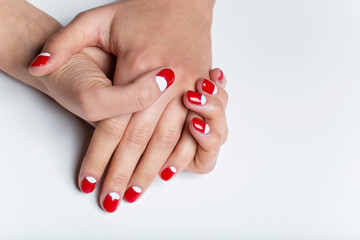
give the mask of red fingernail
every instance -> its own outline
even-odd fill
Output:
[[[103,206],[106,211],[110,213],[115,212],[117,208],[120,200],[120,197],[118,193],[112,192],[105,197],[105,198],[103,202]]]
[[[125,191],[124,198],[127,202],[132,203],[136,201],[142,192],[142,189],[136,186],[132,186],[134,187],[130,187],[126,192]]]
[[[192,91],[188,91],[187,94],[187,99],[188,99],[190,103],[197,105],[204,105],[206,102],[206,97],[203,95],[197,92]]]
[[[156,75],[155,79],[158,86],[161,92],[162,92],[167,89],[167,88],[171,86],[175,79],[175,75],[173,71],[170,69],[163,69]]]
[[[166,168],[162,171],[160,175],[163,180],[166,181],[170,180],[177,171],[177,169],[173,166]]]
[[[220,70],[220,75],[218,79],[218,80],[221,84],[224,80],[224,75],[222,70]]]
[[[82,192],[86,193],[90,193],[94,190],[96,183],[97,182],[95,178],[87,176],[88,177],[86,177],[82,180],[81,187]]]
[[[50,58],[50,54],[45,52],[40,54],[33,60],[33,61],[30,66],[33,67],[41,67],[45,65],[49,59]]]
[[[202,85],[202,90],[207,93],[211,95],[215,95],[217,92],[218,91],[216,85],[210,81],[206,79],[204,79]]]
[[[202,133],[207,134],[210,130],[209,126],[202,120],[198,118],[193,118],[192,123],[194,128],[198,131]]]

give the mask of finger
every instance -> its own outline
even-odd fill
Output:
[[[129,190],[124,194],[124,199],[129,202],[133,202],[143,195],[156,177],[157,177],[160,170],[172,152],[178,141],[183,128],[187,110],[178,99],[176,99],[168,105],[160,119],[151,139],[129,182],[128,187]],[[133,194],[131,187],[136,186],[143,190],[140,194]]]
[[[197,91],[202,94],[206,96],[215,97],[221,101],[221,102],[225,109],[228,101],[228,94],[220,84],[210,80],[206,79],[201,79],[197,81],[196,86]]]
[[[183,131],[179,140],[175,148],[159,172],[160,172],[160,176],[164,181],[168,181],[178,174],[182,172],[193,160],[197,150],[197,144],[196,140],[192,136],[188,127],[192,118],[199,115],[197,115],[193,112],[189,112],[187,116]]]
[[[137,164],[139,159],[147,145],[150,138],[161,115],[160,106],[154,104],[149,108],[133,115],[118,146],[113,156],[106,176],[104,182],[101,194],[100,195],[100,201],[105,211],[112,212],[116,210],[120,200],[124,194],[130,178]],[[132,190],[136,192],[142,191],[137,186],[133,186]]]
[[[93,46],[98,46],[109,52],[108,42],[106,42],[106,36],[109,29],[102,27],[105,26],[110,26],[111,13],[110,15],[108,11],[105,15],[100,12],[105,10],[100,10],[95,13],[91,11],[84,12],[75,17],[73,21],[68,25],[52,36],[45,44],[41,53],[34,59],[29,68],[29,72],[36,76],[42,76],[53,72],[61,66],[74,54],[86,47]]]
[[[79,174],[79,185],[82,192],[87,193],[91,193],[102,176],[109,161],[124,132],[131,115],[126,115],[103,120],[98,123],[96,127],[93,135],[87,152],[84,158]]]
[[[197,144],[190,131],[190,127],[186,127],[176,148],[162,168],[160,175],[162,179],[166,181],[168,180],[185,169],[192,172],[201,173],[209,172],[215,166],[217,155],[216,151],[211,154],[203,154],[204,150],[201,146],[197,149]],[[209,98],[217,98],[217,100],[206,101],[202,100],[205,106],[201,105],[201,95],[200,100],[195,102],[200,104],[200,105],[190,103],[186,96],[184,100],[186,106],[193,111],[189,112],[187,120],[186,126],[191,126],[194,117],[201,118],[199,114],[203,114],[211,120],[216,116],[217,121],[211,128],[221,130],[224,142],[227,136],[227,128],[225,118],[225,114],[223,110],[223,106],[226,106],[227,98],[227,94],[223,89],[226,80],[225,77],[221,83],[219,81],[219,77],[224,75],[223,74],[220,69],[215,69],[210,71],[209,76],[213,81],[202,79],[197,82],[196,86],[199,92]],[[192,145],[192,151],[187,148]],[[206,130],[206,124],[204,130],[208,131],[209,131],[210,127]],[[211,106],[214,102],[217,106]],[[191,153],[187,157],[185,153]],[[215,150],[216,146],[211,148]]]
[[[186,169],[190,171],[202,174],[211,172],[215,166],[218,154],[220,149],[221,143],[222,134],[218,132],[213,124],[208,124],[202,119],[196,117],[192,119],[189,128],[190,132],[198,144],[198,148],[195,156],[193,161],[188,165]]]
[[[81,108],[81,113],[85,118],[87,120],[92,121],[96,121],[107,118],[126,114],[140,111],[145,109],[152,105],[161,95],[174,81],[175,77],[173,71],[170,69],[155,69],[139,77],[133,82],[119,86],[110,86],[106,84],[102,84],[100,87],[97,85],[92,86],[92,89],[86,89],[80,98],[78,104]]]
[[[216,69],[211,70],[209,74],[210,75],[210,79],[217,84],[223,88],[225,88],[227,83],[226,77],[225,76],[222,70],[218,68],[214,68]]]

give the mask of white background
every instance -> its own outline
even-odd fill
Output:
[[[360,239],[360,113],[360,1],[310,0],[253,0],[241,1],[219,0],[215,6],[213,30],[214,65],[222,68],[228,78],[228,90],[230,97],[227,113],[230,135],[220,154],[217,167],[211,174],[203,176],[184,174],[167,183],[157,180],[141,200],[133,204],[122,203],[116,214],[108,214],[99,209],[97,193],[85,196],[76,187],[76,176],[81,158],[87,146],[92,129],[45,96],[1,73],[0,94],[1,123],[0,128],[0,239]],[[93,0],[59,1],[31,0],[31,2],[63,23],[67,24],[77,12],[112,1]]]

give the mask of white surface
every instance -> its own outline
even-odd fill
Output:
[[[227,113],[230,135],[227,143],[222,149],[216,169],[210,175],[198,176],[183,174],[167,183],[157,180],[139,202],[130,205],[122,203],[116,214],[106,214],[97,204],[97,194],[84,195],[76,188],[76,175],[80,159],[87,145],[92,130],[46,97],[0,73],[1,145],[0,185],[2,194],[0,201],[0,239],[227,239],[360,239],[360,126],[360,82],[360,1],[309,0],[295,1],[266,0],[218,1],[215,11],[213,33],[214,66],[222,67],[229,81],[227,87],[230,97]],[[77,12],[111,1],[58,1],[32,0],[34,4],[66,24]]]

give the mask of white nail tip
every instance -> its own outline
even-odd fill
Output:
[[[87,181],[91,183],[95,183],[98,181],[93,177],[88,177],[90,176],[86,177]]]
[[[136,186],[132,187],[132,188],[135,192],[140,193],[142,192],[142,189]]]
[[[167,82],[165,78],[160,76],[156,76],[155,79],[158,86],[161,92],[163,92],[167,87]]]
[[[204,134],[207,134],[210,130],[209,126],[210,125],[206,124],[204,132]]]
[[[171,166],[170,169],[173,173],[176,173],[177,171],[177,169],[173,166]]]
[[[119,200],[120,199],[120,195],[117,193],[113,192],[109,194],[113,199]]]
[[[41,53],[37,56],[45,56],[50,57],[51,56],[50,53],[44,52],[45,53]]]
[[[212,95],[213,95],[217,94],[218,90],[216,86],[215,85]]]
[[[203,94],[201,97],[201,105],[204,105],[206,102],[206,98]]]

